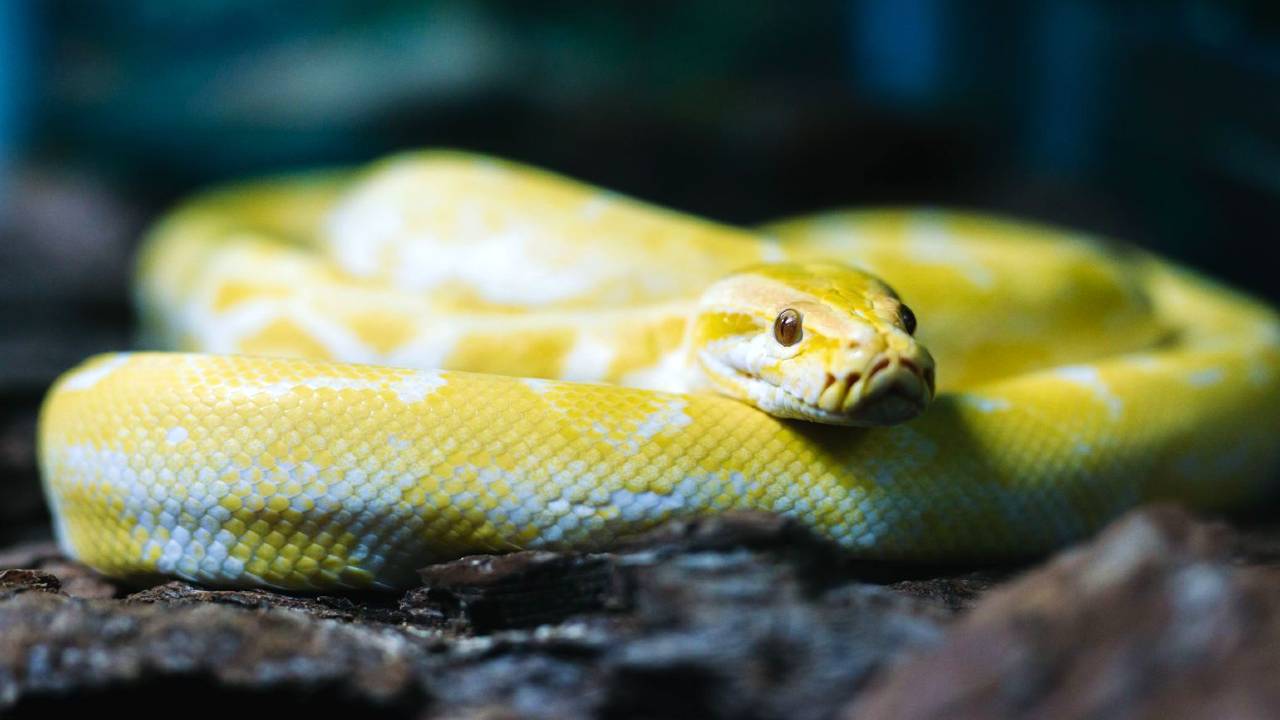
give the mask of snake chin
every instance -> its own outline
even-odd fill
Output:
[[[924,411],[929,401],[929,396],[923,386],[923,382],[917,379],[904,379],[896,382],[882,390],[876,390],[874,395],[860,402],[854,416],[858,425],[893,425],[912,419]]]

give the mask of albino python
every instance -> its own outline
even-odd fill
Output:
[[[216,585],[261,585],[297,589],[404,586],[429,561],[478,552],[603,547],[669,519],[756,508],[791,516],[866,558],[917,561],[987,560],[1040,553],[1080,537],[1140,500],[1170,497],[1202,508],[1227,509],[1260,500],[1270,488],[1280,460],[1280,322],[1271,309],[1136,250],[1111,247],[1078,235],[976,215],[914,209],[840,213],[788,221],[751,233],[663,210],[540,171],[458,153],[430,152],[394,157],[365,170],[264,181],[204,194],[169,215],[148,236],[139,263],[138,296],[148,343],[185,352],[100,355],[61,377],[46,399],[39,427],[40,465],[58,536],[67,553],[108,574],[129,577],[164,574]],[[852,265],[886,279],[911,303],[914,315],[883,282]]]

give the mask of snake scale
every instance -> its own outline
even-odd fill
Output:
[[[308,588],[405,586],[427,562],[478,552],[600,548],[662,522],[738,509],[770,510],[797,519],[862,557],[906,561],[992,560],[1040,553],[1080,538],[1136,502],[1167,497],[1208,509],[1236,509],[1269,493],[1280,459],[1280,322],[1271,308],[1148,254],[1061,230],[950,210],[896,209],[827,213],[746,231],[668,211],[542,171],[488,158],[437,150],[396,156],[362,169],[264,180],[204,193],[173,211],[153,228],[142,248],[136,289],[148,346],[178,350],[96,356],[60,378],[46,398],[39,426],[39,459],[59,541],[69,555],[114,576],[169,575],[210,584]]]

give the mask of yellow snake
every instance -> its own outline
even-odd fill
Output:
[[[171,575],[205,583],[306,589],[405,585],[426,562],[476,552],[603,547],[669,519],[756,508],[791,516],[866,558],[920,561],[992,560],[1041,552],[1071,542],[1142,499],[1173,498],[1205,508],[1234,508],[1263,497],[1280,462],[1280,322],[1271,309],[1153,257],[1070,233],[972,214],[922,210],[878,210],[807,217],[749,232],[662,210],[545,172],[454,152],[399,155],[363,170],[263,181],[203,194],[156,225],[141,251],[137,293],[149,344],[184,351],[94,357],[59,379],[46,400],[39,427],[40,463],[58,536],[66,553],[112,576]]]

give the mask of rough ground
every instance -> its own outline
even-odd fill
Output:
[[[50,538],[34,466],[34,405],[17,403],[0,415],[0,717],[34,718],[56,713],[161,712],[187,718],[243,716],[458,718],[878,718],[1275,717],[1280,694],[1280,524],[1215,525],[1168,506],[1135,510],[1092,541],[1028,567],[938,568],[871,565],[852,561],[828,543],[775,516],[747,514],[694,524],[672,524],[616,553],[477,556],[421,569],[421,586],[399,595],[294,596],[264,591],[212,590],[176,581],[143,588],[123,587],[60,555]]]
[[[467,558],[422,569],[422,586],[397,596],[335,597],[202,589],[178,581],[140,589],[119,586],[64,558],[47,542],[24,542],[0,552],[0,716],[41,718],[52,712],[130,712],[142,707],[180,709],[183,717],[301,713],[427,718],[643,718],[1272,717],[1280,695],[1280,533],[1270,526],[1239,531],[1197,520],[1170,506],[1130,513],[1094,540],[1031,568],[951,572],[871,566],[850,561],[824,541],[775,516],[746,514],[694,524],[672,524],[627,548],[608,554],[525,553]]]

